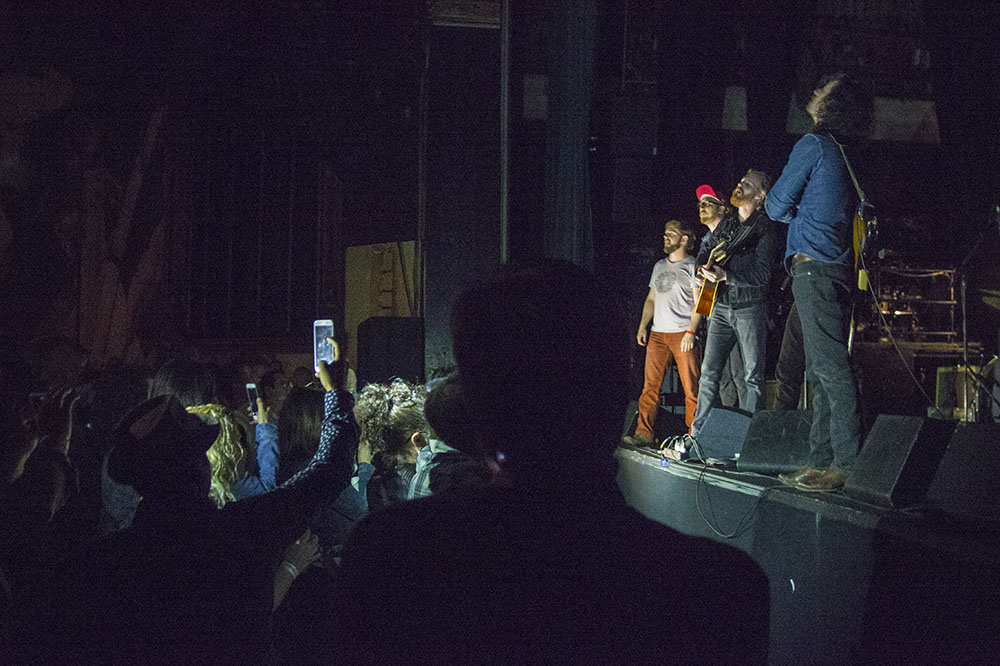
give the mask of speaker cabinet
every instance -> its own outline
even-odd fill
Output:
[[[754,414],[737,462],[737,470],[765,474],[775,474],[794,471],[806,462],[809,452],[809,435],[812,415],[811,411],[791,410],[761,410]]]
[[[969,423],[957,426],[932,480],[926,498],[927,506],[933,510],[971,521],[997,521],[1000,517],[1000,439],[1000,425],[985,423]]]
[[[730,459],[735,458],[743,446],[751,421],[751,415],[743,410],[721,407],[712,407],[704,423],[697,436],[698,445],[689,453],[692,459]]]
[[[924,499],[936,470],[955,428],[955,422],[922,417],[881,414],[877,417],[860,452],[855,466],[845,484],[844,495],[871,504],[888,508],[903,508],[916,505]]]
[[[389,383],[395,376],[417,384],[424,384],[424,331],[422,318],[400,317],[372,317],[361,322],[358,326],[357,338],[358,345],[358,384],[359,388],[368,383]]]

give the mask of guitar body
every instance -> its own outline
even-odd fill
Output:
[[[705,317],[709,317],[713,310],[719,283],[706,280],[702,284],[697,303],[695,306],[695,312]]]
[[[866,219],[860,206],[852,223],[853,246],[855,261],[855,269],[858,279],[857,286],[860,291],[868,291],[868,271],[866,267],[866,263],[863,258],[868,256],[866,252],[866,245],[871,236],[876,233],[877,223],[875,219]]]
[[[723,265],[733,253],[737,251],[745,242],[761,217],[759,215],[751,225],[739,227],[737,232],[714,247],[710,253],[704,268],[711,268],[716,265]],[[694,311],[704,317],[709,317],[713,310],[719,287],[719,283],[704,279]]]

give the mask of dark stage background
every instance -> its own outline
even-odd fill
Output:
[[[311,318],[330,315],[342,325],[347,291],[347,247],[416,240],[412,315],[424,317],[427,371],[450,364],[448,321],[451,300],[464,283],[492,267],[500,258],[500,3],[347,0],[253,3],[222,0],[203,7],[167,2],[66,1],[0,4],[2,99],[0,103],[0,304],[4,309],[3,342],[15,348],[44,332],[68,337],[96,364],[126,362],[153,365],[193,344],[257,341],[265,348],[305,348]],[[852,160],[877,211],[892,259],[915,266],[953,268],[983,239],[969,263],[970,337],[994,349],[998,314],[983,304],[979,288],[1000,288],[995,252],[1000,232],[990,214],[1000,197],[1000,69],[995,2],[968,0],[816,1],[775,0],[681,3],[653,0],[511,1],[508,247],[513,258],[546,252],[574,258],[615,280],[637,318],[650,264],[657,258],[662,216],[695,218],[693,190],[704,181],[728,192],[750,165],[777,176],[796,135],[785,128],[794,100],[807,100],[818,74],[850,64],[868,73],[880,97],[934,103],[940,142],[874,140]]]

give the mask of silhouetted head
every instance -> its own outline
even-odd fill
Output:
[[[185,407],[215,402],[218,391],[217,379],[214,370],[210,365],[188,360],[174,359],[161,366],[154,377],[150,392],[150,397],[172,395]]]
[[[293,476],[307,465],[313,457],[318,447],[324,411],[324,396],[322,392],[309,388],[293,387],[282,404],[278,419],[280,461],[277,476],[277,483],[281,484]]]
[[[468,453],[476,453],[476,433],[462,391],[457,372],[437,381],[428,393],[424,407],[426,419],[435,436],[453,448]]]
[[[219,427],[207,425],[195,415],[189,414],[174,396],[159,396],[146,401],[129,412],[117,426],[114,436],[115,444],[108,461],[108,473],[115,482],[132,486],[143,496],[187,498],[193,500],[207,500],[211,477],[207,453],[219,433]]]
[[[567,262],[548,261],[527,265],[502,267],[492,278],[466,289],[456,301],[452,323],[454,349],[465,398],[484,447],[501,452],[516,475],[530,475],[535,470],[567,468],[575,480],[614,473],[613,453],[621,427],[627,395],[627,361],[630,326],[619,301],[591,274]]]
[[[874,120],[874,97],[871,87],[867,81],[852,73],[839,72],[824,77],[820,80],[806,109],[816,124],[813,132],[833,134],[839,141],[846,142],[866,138],[871,131]]]

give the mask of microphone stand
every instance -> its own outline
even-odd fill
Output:
[[[982,380],[974,373],[969,365],[968,354],[967,311],[967,265],[973,256],[984,242],[993,225],[993,220],[1000,220],[1000,204],[993,208],[993,214],[989,220],[990,224],[985,225],[979,237],[957,268],[960,280],[960,302],[962,322],[963,367],[966,375],[963,380],[963,422],[969,423],[968,402],[968,379],[970,375],[978,386]]]

